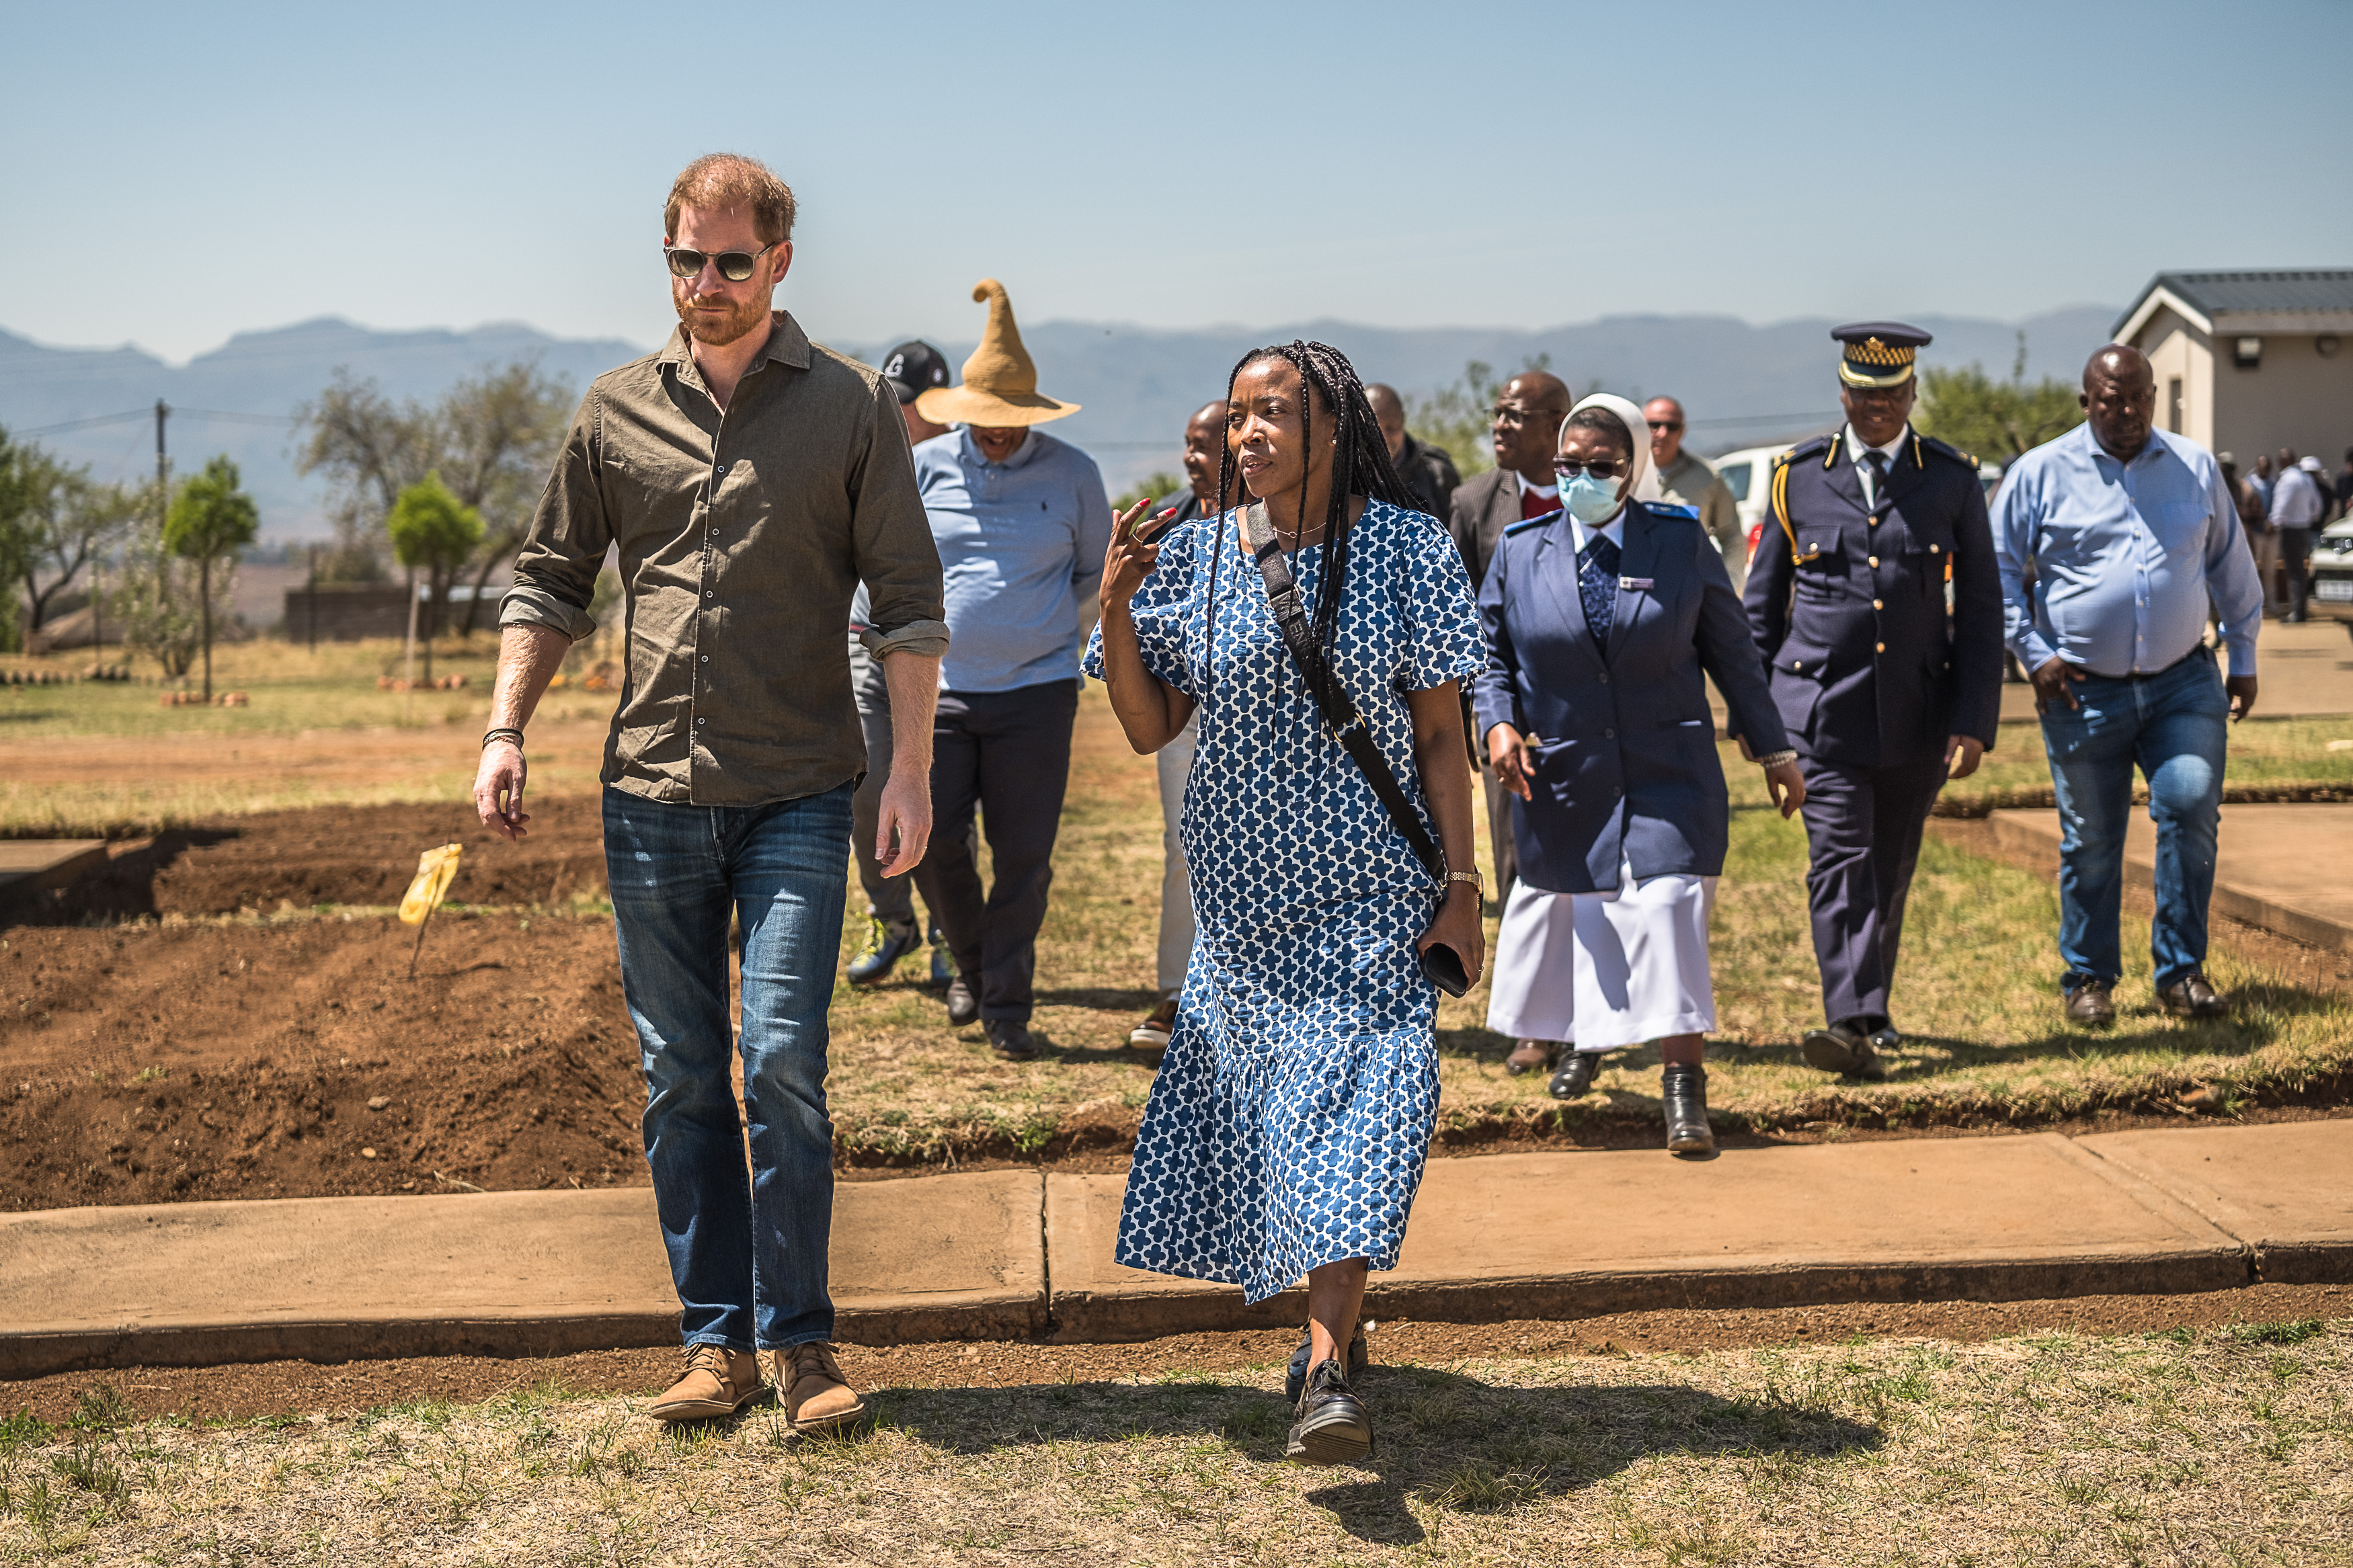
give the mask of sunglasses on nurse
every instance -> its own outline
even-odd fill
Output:
[[[1573,479],[1588,471],[1597,479],[1613,479],[1623,476],[1627,471],[1627,462],[1621,459],[1601,458],[1586,461],[1564,458],[1556,459],[1553,465],[1554,471],[1563,482]]]
[[[692,279],[699,276],[706,263],[715,266],[721,277],[729,282],[741,282],[751,279],[758,258],[781,242],[772,242],[754,252],[731,251],[711,253],[691,248],[663,246],[670,271],[681,279]]]

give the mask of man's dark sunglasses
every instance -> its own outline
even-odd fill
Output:
[[[699,276],[706,263],[714,263],[722,278],[731,282],[744,282],[753,275],[758,257],[774,248],[776,241],[755,252],[728,251],[712,254],[692,248],[663,247],[670,270],[680,279],[692,279]]]
[[[1671,431],[1679,430],[1683,427],[1681,421],[1657,420],[1651,420],[1647,422],[1649,428],[1654,431]]]
[[[1574,479],[1581,474],[1588,472],[1598,479],[1619,479],[1626,470],[1626,463],[1620,460],[1600,459],[1584,462],[1574,459],[1557,458],[1553,465],[1555,473],[1564,481]]]

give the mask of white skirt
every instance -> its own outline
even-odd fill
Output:
[[[1607,1051],[1680,1034],[1711,1032],[1716,1025],[1708,957],[1708,927],[1717,878],[1679,874],[1662,875],[1640,881],[1622,865],[1620,889],[1609,893],[1551,894],[1518,881],[1508,898],[1495,946],[1487,1027],[1509,1037],[1572,1043],[1581,1052]]]

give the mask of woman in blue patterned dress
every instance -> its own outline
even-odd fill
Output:
[[[1459,686],[1485,663],[1475,609],[1459,555],[1437,521],[1410,509],[1352,366],[1325,344],[1296,342],[1248,354],[1231,377],[1220,497],[1239,496],[1238,478],[1261,503],[1142,533],[1142,504],[1121,519],[1105,562],[1100,626],[1087,658],[1138,752],[1156,752],[1198,711],[1198,742],[1180,821],[1199,929],[1176,1022],[1138,1138],[1119,1229],[1118,1261],[1154,1271],[1239,1284],[1257,1302],[1308,1277],[1310,1321],[1290,1458],[1339,1463],[1370,1450],[1370,1421],[1348,1385],[1367,1269],[1394,1268],[1434,1126],[1439,1092],[1434,1027],[1438,991],[1419,967],[1422,948],[1450,946],[1475,978],[1484,956]],[[1274,621],[1245,531],[1255,526],[1282,546],[1320,647],[1450,868],[1439,886],[1325,723]]]

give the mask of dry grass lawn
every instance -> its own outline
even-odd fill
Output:
[[[12,1560],[117,1563],[1502,1563],[1687,1564],[2331,1563],[2353,1561],[2353,1321],[2304,1321],[2126,1338],[2033,1337],[1974,1344],[1890,1341],[1685,1356],[1580,1356],[1377,1368],[1363,1378],[1380,1446],[1364,1466],[1315,1471],[1283,1465],[1280,1370],[994,1389],[891,1387],[871,1395],[871,1423],[848,1437],[797,1442],[769,1408],[727,1424],[663,1431],[622,1401],[549,1389],[462,1408],[427,1403],[213,1428],[128,1422],[108,1390],[85,1394],[73,1426],[51,1432],[22,1415],[0,1429],[0,1551]]]

